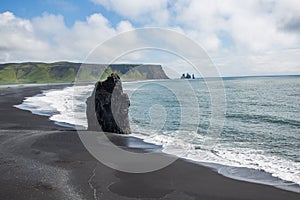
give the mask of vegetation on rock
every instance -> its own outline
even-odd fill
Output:
[[[148,65],[126,64],[114,64],[110,65],[100,64],[86,64],[66,62],[45,63],[35,62],[28,62],[26,63],[14,63],[0,64],[0,84],[7,84],[30,83],[67,83],[75,81],[84,82],[94,82],[100,80],[104,80],[112,73],[116,73],[125,81],[137,80],[156,79],[166,79],[168,78],[160,65]]]

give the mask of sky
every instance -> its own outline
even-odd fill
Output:
[[[144,28],[154,27],[172,30],[189,38],[199,45],[215,65],[222,76],[261,75],[300,74],[300,0],[294,0],[167,0],[51,0],[0,0],[0,63],[14,62],[35,61],[51,62],[64,60],[65,61],[81,62],[85,61],[90,52],[100,44],[124,32]],[[141,57],[142,53],[129,56],[121,62],[148,63],[167,63],[171,65],[176,60],[173,56],[169,56],[169,62],[160,60],[163,56],[153,52]],[[176,65],[178,73],[186,71],[185,66],[178,60]],[[127,45],[125,41],[117,45]]]

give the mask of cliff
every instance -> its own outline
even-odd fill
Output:
[[[64,82],[66,83],[75,81],[76,77],[76,81],[89,82],[94,82],[98,80],[104,80],[112,73],[118,73],[122,79],[126,81],[135,80],[158,79],[169,79],[165,73],[160,65],[154,65],[122,64],[114,64],[110,65],[104,64],[84,64],[84,67],[80,67],[83,65],[81,63],[63,62],[48,63],[36,62],[27,62],[25,63],[12,63],[0,64],[0,84],[34,83],[53,83]],[[80,68],[80,75],[76,76]]]

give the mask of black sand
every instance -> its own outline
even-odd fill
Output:
[[[63,86],[42,86],[38,87],[0,89],[0,117],[1,121],[0,128],[0,171],[1,175],[0,182],[0,200],[29,199],[110,199],[114,200],[125,199],[208,199],[226,199],[230,200],[239,199],[259,199],[286,200],[300,199],[300,194],[282,190],[269,186],[233,180],[222,176],[208,168],[179,159],[168,167],[151,173],[135,174],[123,173],[107,167],[93,158],[82,145],[76,131],[56,125],[46,117],[31,114],[30,112],[17,109],[12,106],[21,103],[25,96],[31,96],[40,93],[42,89],[58,88]],[[125,146],[128,139],[132,140],[136,147],[123,147],[138,151],[144,152],[143,146],[152,149],[156,146],[147,145],[138,139],[131,138],[115,137],[114,140],[118,145]]]

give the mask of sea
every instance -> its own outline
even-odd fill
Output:
[[[130,97],[130,105],[129,114],[132,132],[132,136],[142,139],[146,142],[162,146],[162,151],[214,169],[219,173],[229,178],[270,185],[291,191],[300,192],[300,76],[282,76],[278,77],[239,77],[223,78],[222,80],[208,79],[183,80],[179,79],[169,80],[159,80],[128,82],[123,82],[123,89]],[[70,126],[83,130],[87,128],[86,109],[86,99],[92,92],[94,84],[69,86],[62,89],[46,90],[35,96],[26,98],[22,104],[15,106],[21,109],[29,110],[35,114],[49,116],[50,119],[63,126]],[[218,94],[226,94],[219,97],[224,99],[220,101],[223,105],[222,109],[214,104],[213,98],[218,98]],[[221,125],[222,126],[214,129],[215,124]],[[216,115],[219,123],[214,123]],[[214,112],[220,112],[218,116]]]

